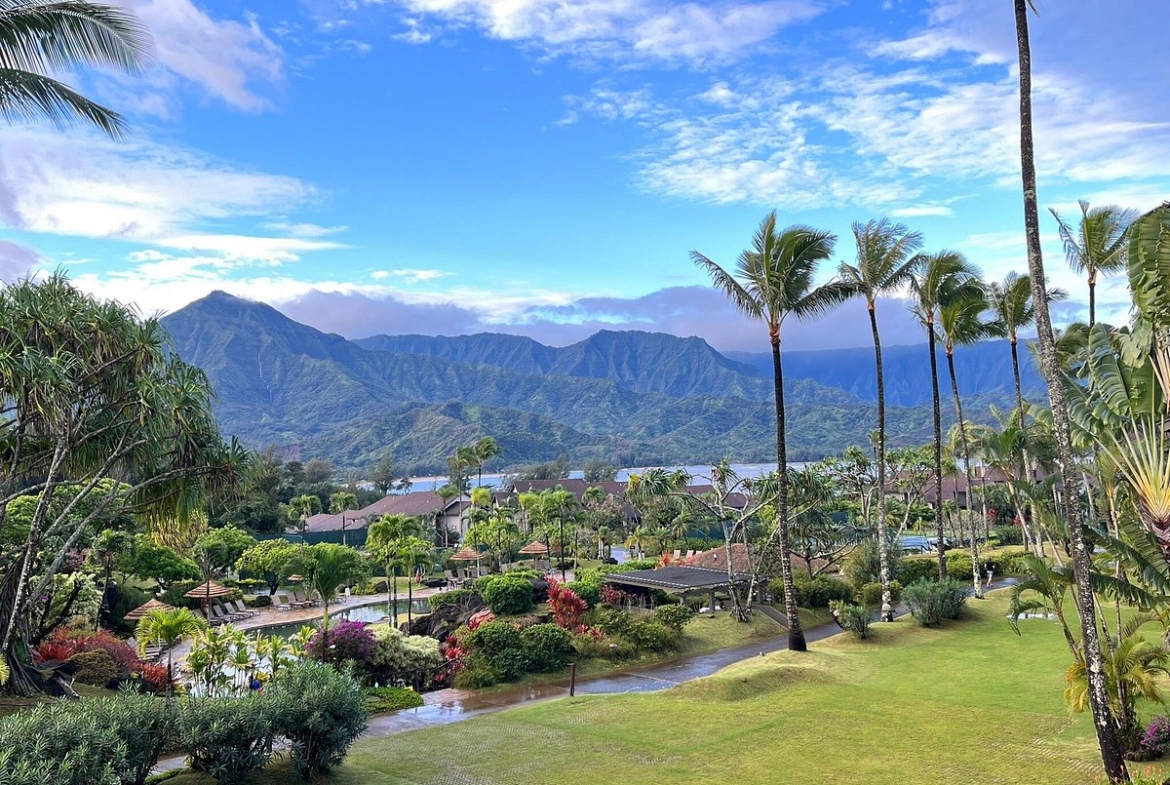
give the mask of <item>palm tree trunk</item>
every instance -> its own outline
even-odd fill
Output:
[[[1019,55],[1021,166],[1028,263],[1035,306],[1038,344],[1053,417],[1053,427],[1062,481],[1069,493],[1075,487],[1074,462],[1069,419],[1062,379],[1056,356],[1055,341],[1050,318],[1040,237],[1032,125],[1031,84],[1031,58],[1027,14],[1030,0],[1014,0],[1015,22]],[[1071,506],[1066,510],[1076,586],[1091,709],[1106,776],[1113,781],[1126,782],[1129,778],[1110,705],[1090,577],[1090,552],[1080,527],[1080,519]]]
[[[1095,271],[1090,270],[1088,278],[1089,304],[1089,328],[1095,324],[1095,300],[1096,276]]]
[[[786,429],[782,365],[779,334],[777,330],[771,337],[771,341],[774,375],[774,390],[777,430],[777,470],[778,474],[777,513],[778,540],[781,553],[781,569],[788,634],[788,649],[794,651],[807,651],[807,644],[800,622],[795,597],[788,533],[788,479],[786,453]]]
[[[877,502],[877,526],[882,599],[881,618],[885,621],[893,621],[892,593],[890,587],[890,565],[889,544],[887,539],[885,485],[886,481],[884,379],[880,338],[874,302],[870,302],[868,308],[875,350],[875,359],[878,419],[877,462],[878,477],[876,486]]]
[[[963,454],[964,472],[967,486],[966,505],[970,524],[973,591],[976,598],[982,598],[978,544],[977,540],[978,530],[972,515],[974,506],[973,499],[975,486],[970,457],[969,442],[967,436],[955,370],[952,346],[947,347],[947,359]]]
[[[1017,423],[1022,432],[1025,428],[1024,400],[1022,396],[1022,386],[1018,354],[1018,337],[1014,332],[1010,337],[1010,343],[1017,408]],[[1016,509],[1024,536],[1025,546],[1032,550],[1042,557],[1042,540],[1037,538],[1038,544],[1032,544],[1031,533],[1026,523],[1023,509]],[[1030,484],[1036,481],[1032,465],[1026,445],[1023,449],[1023,459]],[[1030,502],[1032,517],[1034,522],[1039,520],[1038,512],[1034,502]]]
[[[945,523],[943,513],[943,480],[941,443],[942,439],[941,426],[941,407],[936,350],[936,337],[934,329],[933,313],[927,322],[928,342],[930,356],[934,438],[933,446],[934,468],[934,475],[936,486],[935,513],[938,556],[938,572],[940,582],[947,578],[947,567],[945,553]]]

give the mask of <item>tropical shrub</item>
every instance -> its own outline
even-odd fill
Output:
[[[1021,527],[1017,525],[1007,525],[1005,526],[997,526],[992,531],[992,537],[1002,546],[1023,544],[1023,532]]]
[[[432,670],[442,664],[444,660],[438,640],[427,636],[409,636],[388,624],[371,625],[376,645],[374,653],[370,661],[372,678],[379,683],[387,683],[396,677],[404,678],[408,674]]]
[[[112,729],[92,715],[74,710],[76,703],[57,702],[52,704],[42,704],[0,719],[0,781],[17,785],[117,785],[127,781],[123,775],[128,769],[126,745]]]
[[[123,693],[111,698],[88,699],[75,703],[75,711],[92,719],[95,723],[112,731],[124,746],[125,760],[119,771],[120,781],[126,785],[142,785],[150,774],[163,752],[173,747],[177,733],[177,717],[165,701],[153,697]]]
[[[596,574],[588,578],[582,577],[566,584],[567,588],[572,591],[579,597],[586,602],[588,608],[596,607],[602,600],[602,586],[600,574]]]
[[[283,671],[269,683],[264,699],[272,731],[289,741],[294,769],[302,779],[309,780],[313,775],[327,772],[342,762],[352,744],[368,726],[368,714],[365,708],[365,698],[356,684],[352,673],[341,673],[321,663],[301,663]]]
[[[560,584],[554,579],[550,579],[548,585],[548,602],[557,624],[566,630],[575,630],[581,625],[581,617],[588,608],[586,602],[565,585]]]
[[[467,670],[471,670],[480,661],[486,662],[497,673],[500,681],[513,681],[525,673],[530,667],[530,662],[524,648],[521,634],[511,624],[501,621],[491,621],[459,637],[469,654],[468,659]]]
[[[470,600],[474,597],[479,597],[479,593],[471,589],[462,588],[436,594],[428,598],[428,603],[432,609],[459,604]]]
[[[1161,757],[1170,752],[1170,719],[1163,715],[1159,715],[1152,720],[1146,728],[1140,742],[1141,748],[1149,753],[1154,757]]]
[[[870,611],[867,607],[842,601],[834,601],[830,607],[837,623],[842,629],[851,633],[860,639],[868,638],[868,631],[870,620]]]
[[[694,612],[689,606],[680,604],[661,606],[654,610],[654,620],[680,633],[684,627],[694,616]]]
[[[274,734],[269,723],[265,700],[258,695],[249,695],[239,698],[212,698],[184,699],[179,705],[179,744],[189,753],[188,762],[192,768],[207,773],[219,782],[231,785],[244,781],[252,774],[264,768],[271,758]]]
[[[468,657],[463,668],[456,676],[454,682],[455,686],[462,689],[480,689],[492,686],[499,683],[503,680],[500,673],[483,657],[478,655]]]
[[[919,581],[905,588],[901,595],[909,607],[914,620],[920,625],[927,626],[936,624],[945,619],[958,619],[967,596],[965,584],[951,578],[941,582],[929,581]]]
[[[521,641],[533,671],[545,672],[558,670],[566,664],[568,656],[573,653],[572,636],[568,631],[555,624],[543,623],[530,626],[521,632]]]
[[[936,555],[921,555],[902,558],[900,573],[900,579],[905,585],[924,580],[938,580],[938,559]],[[969,563],[967,572],[969,576]],[[948,563],[948,575],[950,574]]]
[[[395,687],[364,688],[365,706],[368,713],[381,713],[419,707],[424,705],[424,700],[418,693],[410,689]]]
[[[858,544],[846,559],[843,565],[843,572],[847,581],[857,589],[867,583],[880,582],[880,555],[877,540],[869,539]],[[900,559],[891,548],[890,561],[890,580],[900,578]]]
[[[869,607],[874,607],[882,605],[882,587],[880,583],[874,582],[863,585],[854,597],[859,604]],[[898,602],[902,595],[902,586],[899,581],[891,580],[890,585],[891,598],[893,602]],[[853,598],[846,596],[845,601]]]
[[[642,650],[657,653],[676,648],[679,642],[680,632],[669,627],[657,621],[638,619],[632,619],[625,627],[624,631],[620,633],[621,637],[631,644]]]
[[[849,601],[855,592],[848,583],[832,576],[820,575],[810,580],[807,575],[799,573],[793,577],[797,606],[809,608],[828,608],[832,601]],[[783,583],[778,579],[769,584],[774,597],[783,598]]]
[[[64,626],[55,629],[47,636],[34,653],[34,658],[39,662],[54,660],[66,661],[78,654],[99,650],[108,654],[120,667],[125,672],[129,672],[139,661],[136,650],[127,642],[118,638],[108,630],[91,631]]]
[[[306,649],[306,656],[310,659],[319,662],[333,663],[339,666],[351,661],[362,678],[366,678],[373,670],[378,648],[374,634],[365,623],[353,621],[341,621],[326,631],[318,631],[310,641]]]
[[[490,609],[498,615],[515,615],[525,613],[534,607],[532,582],[518,574],[490,575],[480,581],[479,592]]]
[[[109,652],[102,649],[94,649],[73,655],[67,661],[76,667],[74,679],[80,683],[95,686],[104,687],[129,675],[129,669],[125,668],[112,657]]]

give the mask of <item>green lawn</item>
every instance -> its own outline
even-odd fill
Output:
[[[778,653],[744,662],[711,677],[662,693],[564,699],[450,725],[362,742],[328,783],[411,784],[545,785],[549,783],[659,785],[673,783],[866,783],[870,785],[905,785],[962,782],[1050,785],[1093,782],[1098,770],[1095,744],[1087,715],[1070,716],[1061,699],[1067,652],[1054,623],[1026,621],[1022,638],[1013,634],[1005,621],[1006,598],[970,602],[969,619],[937,629],[919,629],[908,619],[877,627],[876,639],[860,642],[841,636],[813,645],[809,654]],[[263,783],[288,782],[288,770],[278,766],[263,777]],[[200,783],[191,774],[175,782]]]

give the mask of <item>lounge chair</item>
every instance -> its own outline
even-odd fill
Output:
[[[216,615],[209,610],[198,609],[199,615],[205,619],[211,626],[217,626],[223,624],[225,620]]]
[[[673,555],[672,558],[676,560],[680,558],[681,556],[681,551],[677,549],[673,551]]]
[[[240,614],[228,612],[223,606],[218,604],[211,606],[211,613],[223,623],[233,622],[243,618]]]
[[[228,603],[228,608],[233,609],[246,618],[253,617],[259,615],[259,611],[247,608],[243,600],[236,600],[236,601]]]
[[[292,596],[292,605],[296,608],[306,608],[311,607],[316,604],[312,600],[302,596],[299,592],[294,592]]]
[[[444,570],[444,574],[448,588],[459,588],[461,581],[451,570]]]
[[[271,597],[273,607],[278,611],[285,612],[293,610],[293,606],[285,595],[280,594],[276,594]]]

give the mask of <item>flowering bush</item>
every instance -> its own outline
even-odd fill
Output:
[[[1143,735],[1140,743],[1142,748],[1157,757],[1161,757],[1170,751],[1170,720],[1165,716],[1157,716],[1148,725]]]
[[[581,623],[581,616],[588,608],[587,603],[570,589],[562,585],[554,579],[549,579],[548,586],[549,605],[558,626],[568,630],[576,629]]]
[[[125,671],[130,671],[141,662],[133,646],[107,630],[89,631],[68,627],[59,627],[51,632],[34,653],[34,659],[38,662],[53,660],[65,661],[78,654],[99,650],[104,651]]]
[[[319,631],[310,641],[306,649],[307,658],[321,662],[335,663],[339,665],[351,660],[360,675],[367,676],[371,671],[378,648],[373,632],[364,623],[353,621],[341,621],[326,631]]]
[[[600,590],[600,598],[602,603],[613,608],[621,608],[628,605],[633,595],[608,585],[603,585]]]
[[[167,682],[167,667],[163,664],[147,663],[143,662],[133,668],[134,671],[141,675],[142,679],[153,688],[156,693],[165,693]]]
[[[427,636],[408,636],[389,625],[374,625],[372,629],[376,645],[374,653],[370,660],[370,676],[380,684],[386,684],[400,678],[410,681],[411,676],[434,669],[443,664],[444,658],[439,641]]]

